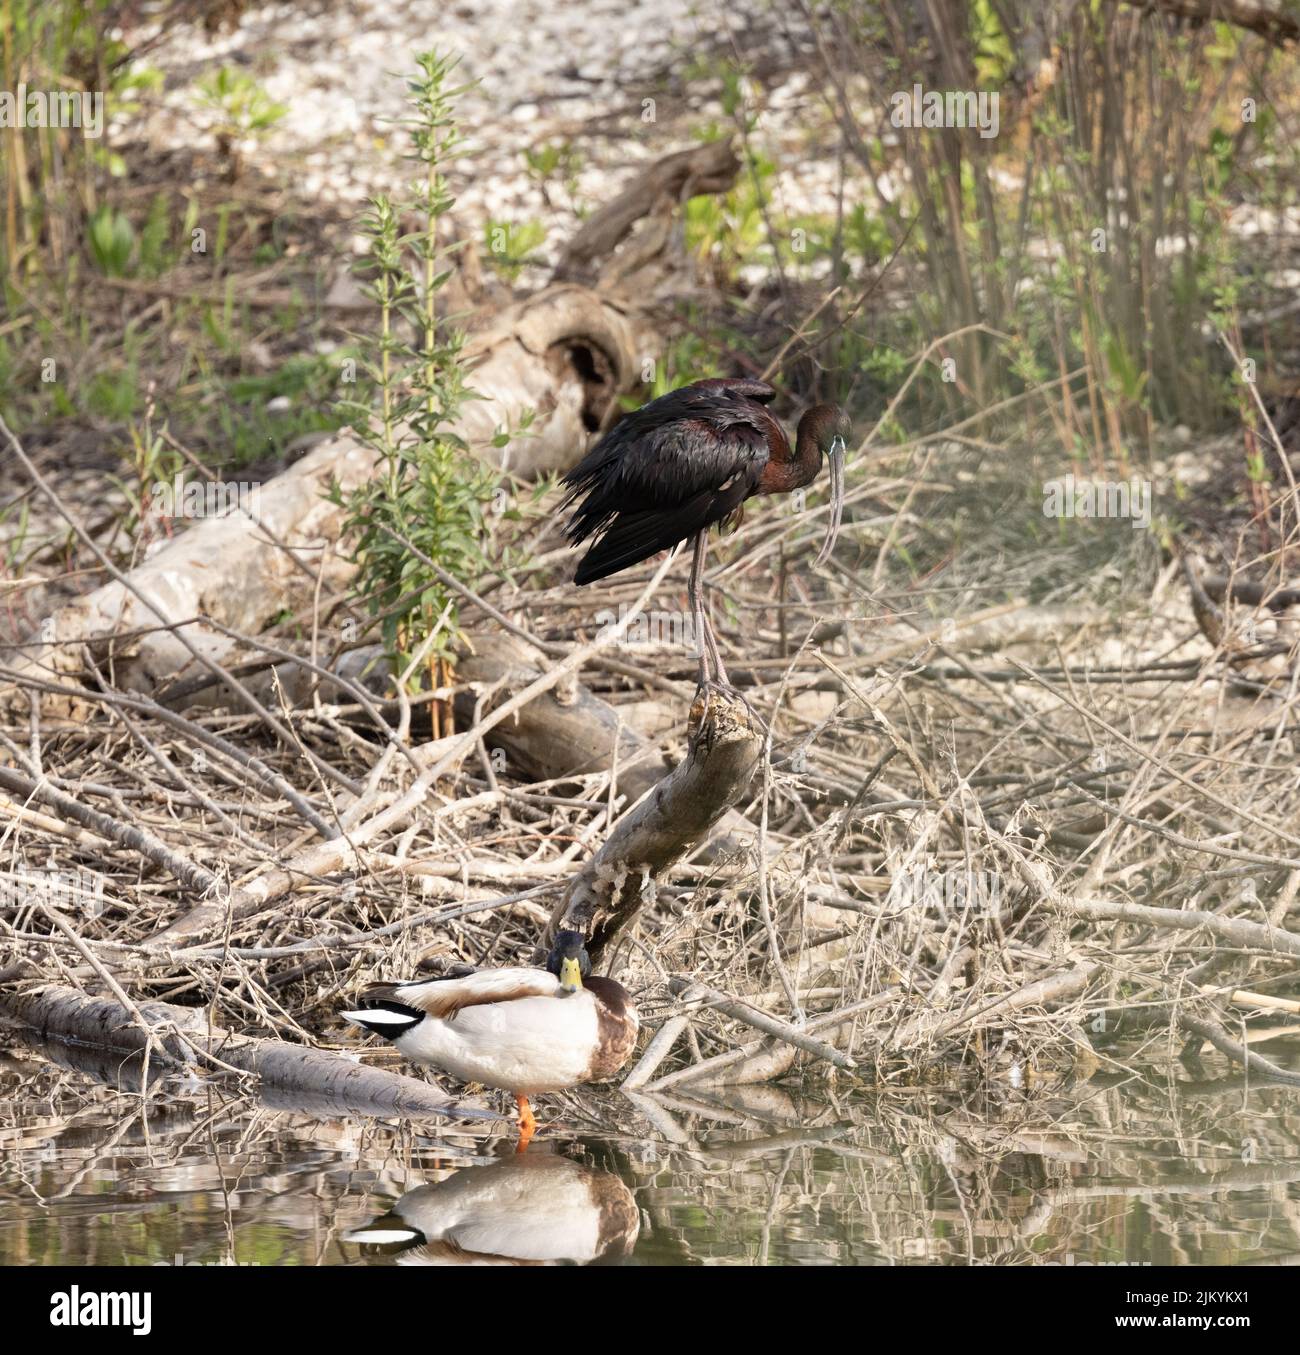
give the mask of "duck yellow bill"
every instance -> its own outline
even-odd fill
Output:
[[[819,566],[828,559],[834,547],[841,523],[845,494],[845,463],[846,445],[843,437],[836,436],[828,452],[830,487],[830,512],[827,534],[821,549],[814,563],[814,567]]]
[[[583,985],[579,960],[575,958],[567,958],[562,960],[559,978],[562,990],[567,993],[573,993],[582,989]]]

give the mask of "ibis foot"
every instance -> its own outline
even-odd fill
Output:
[[[689,733],[692,738],[707,710],[709,694],[715,692],[725,701],[733,704],[739,702],[744,708],[754,728],[760,731],[766,730],[766,723],[748,699],[724,677],[722,681],[706,676],[702,673],[698,680],[689,723]]]

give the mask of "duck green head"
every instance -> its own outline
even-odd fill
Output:
[[[581,990],[583,986],[582,980],[591,974],[591,961],[585,946],[585,938],[581,932],[569,930],[559,931],[554,945],[548,957],[546,968],[559,979],[563,993],[567,995]]]

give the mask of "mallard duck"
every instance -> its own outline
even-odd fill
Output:
[[[530,1154],[486,1166],[465,1168],[438,1182],[406,1192],[385,1216],[343,1235],[344,1241],[360,1244],[368,1255],[395,1256],[399,1265],[518,1264],[588,1263],[593,1260],[626,1256],[631,1252],[639,1233],[639,1212],[633,1194],[616,1175],[587,1167],[566,1157]]]
[[[518,1105],[521,1151],[537,1129],[528,1096],[610,1079],[623,1066],[635,1046],[640,1021],[628,993],[616,980],[591,976],[591,963],[581,932],[561,930],[544,969],[518,967],[478,970],[427,980],[375,985],[365,989],[359,1008],[342,1012],[344,1019],[387,1038],[406,1058],[435,1065],[465,1082],[477,1082],[514,1093]]]

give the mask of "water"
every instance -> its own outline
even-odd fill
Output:
[[[211,1090],[154,1086],[149,1105],[17,1049],[0,1063],[0,1264],[385,1265],[544,1262],[655,1264],[1241,1264],[1300,1261],[1300,1098],[1294,1088],[1251,1085],[1224,1063],[1105,1074],[1067,1085],[800,1095],[769,1087],[633,1101],[609,1089],[541,1101],[542,1133],[522,1158],[495,1124],[427,1129],[287,1109]],[[1286,1064],[1287,1050],[1274,1045],[1268,1056]]]

